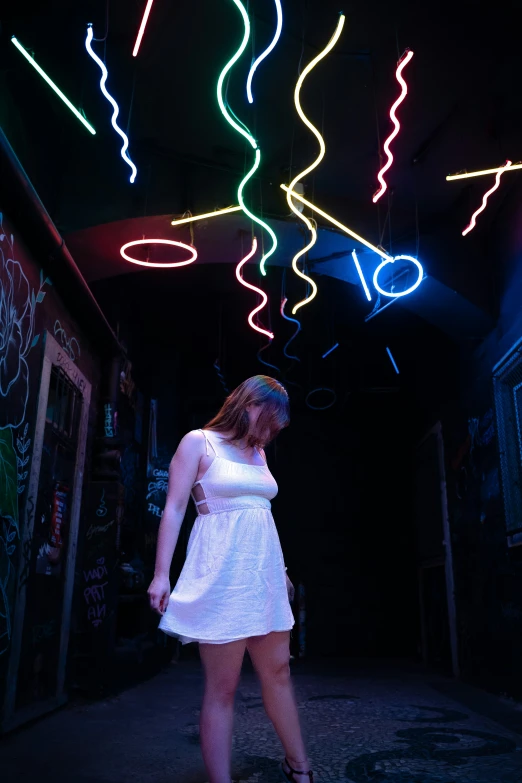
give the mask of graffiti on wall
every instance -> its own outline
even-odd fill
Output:
[[[44,289],[52,284],[41,270],[38,290],[32,288],[19,262],[15,258],[14,236],[4,231],[3,218],[0,213],[0,562],[0,656],[8,649],[11,636],[12,611],[11,598],[14,588],[14,572],[13,559],[20,539],[19,512],[29,468],[31,440],[28,436],[29,424],[26,417],[29,394],[30,371],[27,359],[30,352],[39,343],[40,333],[36,333],[36,318],[37,306],[44,300],[46,293]]]
[[[168,489],[168,469],[149,466],[148,475],[148,481],[146,498],[147,504],[146,509],[147,517],[158,520],[161,519],[166,500],[166,496]],[[156,531],[157,538],[157,521],[149,526]],[[154,536],[151,542],[151,546],[155,546],[156,540]]]
[[[56,320],[54,326],[54,335],[59,341],[64,351],[74,363],[81,353],[79,342],[75,337],[69,337],[66,332],[66,331],[62,326],[59,320]]]

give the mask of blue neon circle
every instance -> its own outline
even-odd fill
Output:
[[[319,387],[311,390],[306,396],[305,401],[309,408],[313,410],[325,410],[331,407],[335,404],[337,400],[337,396],[335,391],[331,388],[327,387]],[[331,401],[324,405],[319,405],[321,406],[314,405],[309,401],[310,397],[319,392],[328,392],[331,396]]]
[[[385,259],[377,268],[374,273],[373,282],[374,286],[378,292],[384,296],[395,298],[407,295],[414,291],[420,284],[424,275],[423,267],[417,259],[407,255],[400,255],[389,259]],[[378,277],[382,269],[389,263],[394,263],[398,260],[406,260],[411,262],[418,268],[419,274],[418,278],[412,287],[399,293],[387,292],[380,287],[378,283]]]

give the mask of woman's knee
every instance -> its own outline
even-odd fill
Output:
[[[289,683],[291,677],[289,659],[285,657],[285,658],[269,662],[258,672],[261,680],[265,684],[271,684],[284,685]]]
[[[223,704],[233,704],[238,684],[238,677],[229,676],[231,677],[225,676],[223,677],[213,678],[211,677],[206,679],[205,688],[205,697]]]

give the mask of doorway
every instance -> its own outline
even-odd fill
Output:
[[[459,673],[452,556],[447,504],[443,436],[440,421],[423,439],[418,445],[415,457],[415,505],[416,549],[421,627],[421,648],[423,661],[426,665],[457,677]]]
[[[3,730],[11,729],[66,702],[65,679],[81,497],[82,491],[91,385],[54,338],[47,332],[38,400],[33,453],[28,486],[28,500],[21,534],[23,551],[29,553],[27,563],[20,563],[17,584],[17,591],[4,711]]]

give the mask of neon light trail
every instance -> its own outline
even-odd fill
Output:
[[[301,330],[301,324],[299,320],[290,317],[285,314],[285,306],[288,300],[285,296],[281,302],[280,312],[282,317],[286,320],[293,323],[297,324],[297,328],[294,333],[284,346],[283,351],[284,355],[288,358],[300,362],[300,358],[294,355],[290,355],[287,351],[289,345],[297,336]]]
[[[339,343],[337,342],[327,351],[322,355],[323,360],[324,359],[328,357],[331,353],[339,347]]]
[[[95,130],[82,114],[71,102],[36,62],[26,49],[22,46],[16,37],[12,35],[11,41],[24,57],[68,107],[76,117],[92,135],[97,134]]]
[[[245,126],[239,124],[231,115],[225,103],[223,96],[223,87],[225,79],[228,73],[246,49],[250,35],[250,22],[246,10],[240,0],[233,0],[238,9],[241,13],[244,25],[244,32],[242,41],[237,51],[224,67],[220,74],[217,85],[217,98],[220,109],[228,123],[245,137],[254,150],[257,149],[257,144],[253,137]]]
[[[386,347],[386,350],[396,373],[396,374],[400,374],[397,364],[393,356],[389,347]]]
[[[312,290],[309,296],[294,306],[291,313],[295,315],[299,309],[313,300],[317,293],[317,286],[313,280],[299,270],[297,263],[302,256],[306,255],[316,242],[318,233],[309,218],[299,211],[293,202],[292,196],[296,196],[294,189],[297,183],[315,169],[323,159],[326,151],[324,140],[318,130],[307,118],[302,109],[300,102],[300,91],[306,77],[325,56],[333,49],[341,34],[345,20],[345,16],[341,14],[334,34],[326,46],[303,70],[296,84],[294,92],[294,101],[297,112],[301,120],[315,136],[319,144],[320,150],[316,159],[304,170],[297,175],[286,188],[288,205],[292,211],[300,220],[304,221],[311,234],[310,243],[297,253],[292,260],[292,268],[297,275],[310,284]]]
[[[330,215],[319,208],[294,191],[291,191],[291,197],[300,201],[338,228],[366,246],[384,259],[377,269],[374,275],[374,284],[376,288],[382,295],[395,298],[409,294],[418,287],[424,276],[423,268],[418,260],[412,257],[405,255],[401,255],[394,257],[388,255],[380,248],[372,244],[343,224],[338,221]],[[407,260],[412,262],[419,270],[419,277],[415,284],[409,289],[398,294],[387,292],[380,288],[377,282],[378,276],[384,267],[389,263],[393,263],[398,260]],[[279,186],[287,192],[287,197],[290,193],[290,189],[284,185]],[[366,292],[367,287],[363,284],[367,298],[370,291]],[[352,255],[355,263],[356,255],[354,250]]]
[[[222,371],[219,359],[217,358],[214,363],[213,366],[216,371],[217,375],[222,386],[226,394],[229,394],[229,390],[227,386],[225,377]]]
[[[253,166],[240,183],[238,190],[238,201],[242,209],[248,217],[268,232],[272,240],[271,248],[261,257],[260,266],[262,274],[266,275],[265,265],[267,260],[275,251],[277,247],[277,237],[269,225],[249,210],[244,201],[243,192],[246,184],[251,178],[260,165],[261,152],[254,138],[246,126],[237,119],[226,105],[223,95],[223,88],[225,79],[228,73],[244,52],[250,36],[250,22],[245,8],[240,0],[233,0],[241,14],[244,25],[244,32],[242,41],[237,51],[224,67],[219,77],[217,87],[217,97],[219,106],[225,118],[234,129],[244,136],[255,151],[255,158]]]
[[[252,243],[252,249],[238,264],[236,268],[236,277],[241,284],[261,295],[263,301],[248,315],[248,321],[251,327],[256,331],[267,336],[271,339],[274,339],[274,334],[258,326],[254,323],[253,318],[266,304],[268,300],[266,293],[244,280],[241,274],[241,271],[243,267],[255,254],[257,250],[257,240],[254,236]]]
[[[402,72],[413,56],[413,51],[407,49],[399,61],[396,73],[396,78],[402,88],[400,95],[391,108],[389,116],[395,126],[393,131],[384,143],[384,150],[388,158],[386,164],[382,167],[377,176],[381,186],[374,195],[372,199],[374,204],[380,199],[387,189],[387,185],[384,179],[384,175],[389,169],[393,162],[393,156],[390,150],[390,144],[396,137],[400,130],[400,125],[395,114],[396,109],[404,100],[407,94],[407,85],[402,76]]]
[[[352,250],[352,257],[359,276],[368,301],[371,301],[372,297],[362,271],[362,269],[355,250]]]
[[[503,173],[507,171],[514,171],[522,169],[522,163],[512,164],[507,170],[506,165],[500,167],[484,170],[468,172],[445,176],[447,181],[453,181],[487,175],[499,173],[499,172]]]
[[[105,85],[108,76],[108,72],[106,67],[102,60],[98,57],[92,48],[91,43],[93,39],[93,32],[92,25],[88,24],[85,46],[89,54],[98,65],[102,72],[102,76],[100,80],[100,89],[105,97],[113,107],[113,113],[111,119],[111,123],[115,131],[120,135],[123,140],[123,144],[121,150],[121,156],[131,169],[130,183],[134,183],[137,173],[136,167],[127,154],[129,143],[127,135],[121,130],[116,121],[119,113],[119,109],[118,105],[114,99],[108,92]]]
[[[252,85],[252,81],[256,70],[259,65],[271,52],[275,47],[279,39],[281,34],[283,18],[282,13],[281,0],[275,0],[277,19],[276,30],[273,39],[267,48],[257,58],[252,65],[248,75],[246,88],[247,92],[247,96],[249,103],[253,104]]]
[[[147,0],[147,4],[144,12],[140,26],[136,40],[132,54],[135,58],[138,53],[144,33],[145,29],[152,6],[154,0]]]
[[[197,252],[195,248],[182,242],[172,240],[160,239],[142,239],[132,241],[125,244],[120,248],[120,253],[123,258],[132,263],[143,266],[158,268],[174,268],[188,265],[194,262],[197,258]],[[188,259],[183,261],[173,262],[153,262],[146,260],[142,260],[134,258],[126,254],[126,250],[132,247],[142,245],[152,245],[159,244],[183,248],[188,251],[192,256]]]
[[[384,260],[377,268],[374,273],[373,282],[375,288],[381,295],[392,298],[398,298],[412,293],[420,284],[424,276],[423,267],[417,259],[407,255],[400,255],[388,260]],[[381,272],[388,264],[393,263],[399,260],[405,260],[412,263],[418,269],[418,277],[414,284],[409,288],[398,293],[386,291],[380,287],[378,279]]]
[[[239,206],[233,206],[218,210],[208,213],[204,213],[199,215],[184,217],[180,219],[176,219],[171,221],[171,225],[175,226],[197,221],[202,220],[208,218],[217,217],[226,214],[241,211],[243,209]]]
[[[484,194],[481,206],[474,212],[468,225],[462,232],[462,236],[465,236],[472,231],[476,224],[476,218],[485,210],[489,196],[495,191],[497,190],[500,184],[500,179],[505,170],[512,166],[512,161],[507,160],[505,165],[497,172],[494,186]]]
[[[280,368],[266,361],[261,357],[261,353],[267,349],[271,344],[271,340],[259,349],[256,355],[259,362],[268,367],[274,370],[281,374]]]
[[[292,191],[290,196],[290,188],[283,184],[279,186],[287,193],[287,197],[298,200],[338,228],[367,247],[371,250],[385,259],[392,260],[392,257],[388,255],[385,251],[369,242],[346,226],[338,221],[330,215],[322,210],[295,191]]]

